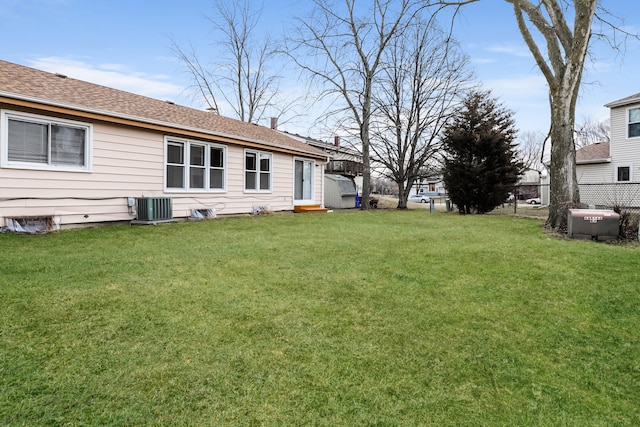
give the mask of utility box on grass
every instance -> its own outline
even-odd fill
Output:
[[[325,190],[324,203],[325,207],[338,209],[358,207],[356,190],[356,186],[353,179],[341,175],[329,174],[325,174],[324,178]]]
[[[568,232],[569,237],[579,239],[608,240],[613,240],[618,238],[619,232],[619,214],[611,210],[591,209],[569,209]]]

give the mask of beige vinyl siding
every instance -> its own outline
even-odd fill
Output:
[[[273,155],[272,178],[272,195],[274,199],[273,202],[280,206],[289,206],[291,210],[293,207],[293,195],[294,191],[293,186],[294,182],[293,171],[293,157],[275,153]]]
[[[577,179],[579,184],[614,182],[613,170],[614,166],[610,163],[599,163],[597,164],[585,164],[576,166],[576,171]]]
[[[163,178],[164,166],[164,135],[122,127],[104,125],[100,126],[96,125],[94,129],[93,172],[97,180],[103,182],[117,190],[138,192],[129,196],[150,196],[141,192],[154,192],[154,196],[162,192],[164,188]]]
[[[150,140],[145,133],[122,128],[118,130],[120,135],[114,134],[112,129],[109,133],[102,132],[108,128],[99,124],[94,126],[92,157],[93,168],[91,172],[69,172],[50,170],[41,171],[37,170],[4,168],[0,170],[0,178],[2,178],[2,191],[20,191],[22,197],[60,197],[93,198],[99,193],[99,197],[142,196],[147,192],[155,192],[160,196],[163,188],[162,167],[158,169],[157,165],[162,164],[163,136],[156,136],[155,140]]]
[[[611,170],[611,177],[610,181],[615,181],[615,169],[616,165],[630,165],[632,168],[632,178],[634,182],[640,182],[640,137],[632,138],[627,138],[628,129],[628,112],[629,108],[639,108],[640,104],[630,105],[611,109],[611,143],[610,154],[612,159]]]
[[[611,150],[613,150],[615,143],[619,141],[623,141],[627,139],[627,107],[618,107],[610,110],[610,128],[611,146]]]
[[[95,200],[90,202],[80,199],[42,200],[24,200],[21,205],[6,209],[2,208],[3,218],[16,218],[28,216],[32,217],[49,216],[56,218],[60,225],[65,226],[73,224],[85,224],[129,220],[133,218],[129,216],[123,216],[123,210],[122,206],[126,206],[126,200],[115,198],[116,199]],[[30,213],[25,216],[25,212]]]
[[[93,123],[93,137],[91,145],[91,155],[92,169],[88,172],[63,172],[65,171],[0,168],[1,193],[0,198],[0,218],[5,226],[4,218],[40,216],[53,216],[62,225],[131,220],[126,203],[128,197],[162,195],[163,185],[163,169],[156,166],[163,164],[163,137],[149,132],[140,131],[125,127]]]
[[[0,226],[6,226],[5,218],[37,216],[54,216],[61,226],[111,221],[128,221],[134,218],[128,213],[127,197],[172,197],[174,218],[189,217],[193,209],[214,209],[219,215],[251,213],[254,206],[265,206],[274,211],[293,210],[293,156],[281,153],[272,153],[272,192],[249,193],[244,191],[244,147],[227,144],[226,180],[227,187],[225,192],[164,192],[164,165],[165,137],[162,133],[103,123],[93,123],[93,138],[91,146],[91,155],[92,168],[90,172],[67,172],[51,170],[0,168]],[[322,200],[316,185],[317,204]]]
[[[249,192],[244,190],[244,148],[237,146],[227,146],[227,192],[179,192],[167,193],[168,196],[173,198],[174,217],[190,217],[192,209],[215,209],[216,214],[247,214],[252,213],[254,207],[265,207],[272,211],[293,210],[293,193],[292,156],[278,153],[272,153],[272,190],[268,192]]]

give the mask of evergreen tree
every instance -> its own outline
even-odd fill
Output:
[[[464,101],[459,112],[444,130],[443,135],[444,169],[443,178],[451,201],[457,206],[460,213],[464,214],[489,212],[506,200],[510,191],[522,170],[522,164],[517,160],[514,141],[517,133],[511,111],[505,109],[492,97],[490,92],[472,92]]]

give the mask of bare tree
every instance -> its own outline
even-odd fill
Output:
[[[393,195],[397,193],[397,188],[394,181],[391,180],[385,176],[377,176],[372,178],[372,188],[374,189],[374,193],[378,193],[382,195]]]
[[[253,9],[251,0],[236,1],[232,0],[215,0],[216,15],[208,19],[221,38],[215,42],[221,49],[211,64],[203,64],[192,46],[187,49],[180,47],[177,43],[173,42],[173,50],[192,76],[193,88],[198,96],[215,112],[222,113],[225,106],[231,109],[235,117],[245,122],[258,122],[268,114],[276,117],[282,115],[290,105],[278,106],[277,98],[280,76],[271,72],[270,67],[276,54],[267,35],[256,37],[256,30],[261,14],[261,9]]]
[[[575,138],[576,148],[582,148],[588,145],[604,142],[610,142],[610,120],[608,119],[601,121],[588,117],[584,117],[575,127]]]
[[[549,136],[551,143],[550,178],[551,178],[549,215],[546,224],[550,229],[566,230],[568,209],[579,203],[579,191],[576,177],[574,131],[576,103],[581,84],[582,75],[592,36],[603,37],[616,49],[620,48],[625,38],[630,34],[606,19],[612,15],[600,6],[598,0],[504,0],[512,5],[518,27],[524,40],[532,54],[549,87],[549,98],[551,117]],[[624,35],[623,40],[591,32],[595,19],[603,26],[612,29],[616,33]],[[450,1],[446,0],[427,0],[428,4],[442,7],[453,5],[459,7],[479,0]]]
[[[405,29],[416,10],[414,0],[371,0],[371,7],[367,10],[354,0],[344,0],[343,7],[329,0],[311,0],[314,6],[312,16],[300,20],[296,35],[287,40],[287,53],[292,60],[324,88],[320,97],[339,98],[344,104],[344,108],[336,108],[331,113],[335,115],[347,112],[356,129],[361,146],[363,158],[363,184],[362,205],[365,210],[369,207],[369,198],[371,174],[370,147],[370,125],[371,121],[373,88],[381,66],[383,54],[394,36]]]
[[[463,53],[454,39],[440,29],[433,20],[417,21],[404,32],[397,34],[383,56],[384,66],[373,97],[373,114],[371,147],[374,155],[373,160],[384,166],[388,177],[397,184],[399,192],[398,209],[407,209],[407,200],[415,180],[424,177],[428,169],[433,168],[433,158],[439,147],[439,135],[443,127],[448,121],[456,105],[461,101],[466,89],[470,88],[473,74],[470,70],[468,57]]]
[[[181,60],[185,67],[191,75],[192,79],[192,84],[191,89],[197,94],[196,97],[202,100],[208,107],[208,109],[216,113],[220,113],[220,109],[218,103],[216,91],[218,88],[217,79],[206,67],[202,65],[192,45],[190,45],[188,51],[181,47],[173,40],[173,50],[179,60]]]
[[[566,229],[568,209],[580,202],[575,167],[575,147],[573,137],[576,103],[580,87],[582,72],[587,55],[591,33],[591,26],[596,13],[597,0],[574,0],[574,19],[572,28],[566,17],[568,4],[561,0],[544,0],[534,3],[527,0],[505,0],[512,4],[519,29],[537,64],[549,85],[549,98],[551,114],[551,126],[549,135],[552,142],[551,149],[550,176],[551,180],[549,216],[546,223],[549,227],[562,230]],[[545,39],[546,49],[540,47],[531,31],[531,24]],[[526,15],[530,24],[525,22]]]
[[[524,170],[534,170],[538,172],[542,172],[546,169],[544,148],[546,136],[544,132],[540,131],[528,131],[520,133],[517,139],[517,157],[522,162]]]

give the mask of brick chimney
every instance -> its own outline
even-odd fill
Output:
[[[276,130],[277,130],[278,126],[278,121],[277,117],[271,117],[271,129]]]
[[[336,147],[340,147],[340,137],[338,136],[334,136],[334,146]]]

